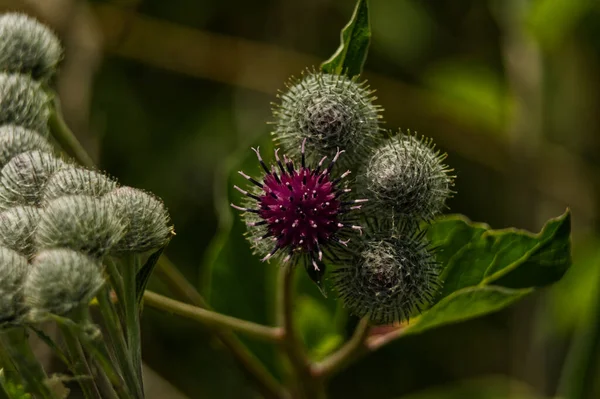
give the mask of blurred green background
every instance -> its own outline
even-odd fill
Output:
[[[335,377],[330,387],[331,398],[462,398],[526,398],[554,396],[564,359],[577,331],[585,331],[600,294],[600,223],[600,2],[593,0],[371,0],[372,44],[364,72],[385,110],[386,128],[410,130],[433,137],[458,175],[455,196],[450,202],[450,210],[498,228],[513,226],[538,232],[544,220],[572,207],[574,224],[574,266],[563,281],[498,314],[397,341]],[[73,0],[0,0],[1,9],[24,10],[51,24],[63,40],[67,51],[56,86],[62,100],[66,120],[102,167],[125,184],[150,190],[165,199],[178,233],[166,252],[192,282],[204,291],[218,310],[265,323],[271,322],[273,265],[264,265],[253,258],[242,236],[243,228],[228,209],[231,185],[241,181],[230,173],[243,165],[247,172],[259,171],[249,147],[260,143],[268,149],[270,105],[287,78],[328,58],[339,45],[339,32],[352,13],[353,1],[343,0],[168,0],[91,1]],[[143,320],[144,358],[148,365],[190,398],[255,398],[230,356],[201,326],[147,308]],[[337,308],[334,298],[324,298],[303,280],[297,313],[306,341],[315,357],[339,343],[356,321]],[[279,367],[273,348],[252,343],[252,348],[274,371]],[[157,280],[151,288],[167,293]]]

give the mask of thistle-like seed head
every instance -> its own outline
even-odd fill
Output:
[[[5,13],[0,18],[0,70],[4,72],[27,74],[38,80],[49,80],[55,72],[58,64],[62,57],[62,48],[58,39],[50,29],[33,18],[21,13]]]
[[[119,212],[126,229],[124,235],[116,244],[113,249],[114,252],[143,252],[164,247],[174,233],[169,215],[162,201],[156,197],[141,190],[129,187],[122,187],[112,191],[102,199],[112,204]]]
[[[50,100],[49,96],[45,93],[41,84],[26,75],[0,73],[0,125],[12,124],[36,131],[46,136],[48,131],[47,123],[50,115],[50,110],[49,106]]]
[[[42,195],[45,184],[52,174],[67,165],[66,163],[49,153],[38,151],[30,151],[18,155],[12,158],[0,171],[0,208],[5,209],[13,206],[22,205],[29,205],[36,206],[40,205]]]
[[[23,302],[23,286],[29,269],[27,259],[20,255],[16,252],[8,248],[0,247],[0,326],[16,322],[25,312],[25,306]]]
[[[47,250],[38,253],[33,261],[24,286],[25,303],[29,306],[34,313],[42,313],[46,312],[63,315],[77,307],[89,303],[104,283],[101,265],[97,260],[75,251],[63,248]]]
[[[273,107],[275,129],[273,133],[274,140],[280,143],[283,148],[294,156],[299,156],[298,149],[305,138],[306,148],[312,162],[316,162],[323,157],[334,153],[338,147],[343,149],[347,152],[341,163],[343,168],[355,168],[370,152],[383,136],[379,127],[379,107],[373,104],[373,92],[364,84],[359,83],[343,75],[335,75],[310,72],[298,81],[293,81],[288,85],[288,90],[280,95],[281,102]]]
[[[46,183],[42,197],[42,202],[45,203],[57,198],[68,195],[85,195],[95,197],[100,197],[112,191],[117,187],[117,183],[105,175],[99,172],[78,167],[67,167],[58,171],[51,176]]]
[[[343,197],[351,191],[339,183],[351,172],[347,171],[335,179],[332,175],[332,170],[343,151],[338,151],[326,167],[323,158],[316,166],[306,166],[303,143],[301,150],[301,164],[296,168],[292,160],[283,155],[283,162],[275,150],[276,165],[268,169],[257,148],[255,151],[265,172],[264,178],[257,180],[241,172],[239,173],[257,187],[248,191],[234,187],[249,198],[247,206],[242,207],[231,204],[234,208],[245,212],[243,216],[249,228],[249,239],[255,250],[263,256],[262,260],[266,261],[274,255],[281,253],[285,262],[293,258],[303,258],[312,278],[319,281],[324,271],[323,255],[334,258],[336,250],[343,249],[348,243],[341,238],[353,231],[360,231],[360,227],[349,223],[346,213],[360,208],[362,200],[348,200]]]
[[[39,224],[35,235],[35,239],[38,249],[67,248],[85,253],[90,256],[100,258],[111,250],[121,239],[125,233],[126,225],[119,215],[118,211],[112,203],[101,199],[83,195],[73,195],[58,198],[48,202],[42,210]]]
[[[51,153],[53,149],[52,145],[41,135],[34,131],[26,129],[22,127],[14,125],[4,125],[0,127],[0,169],[6,165],[11,159],[17,155],[22,153],[36,150]]]
[[[31,259],[35,253],[35,245],[34,234],[40,218],[40,209],[35,207],[27,206],[17,206],[8,209],[0,213],[0,245],[11,249],[17,252],[26,258]]]
[[[369,239],[361,244],[350,263],[335,270],[332,277],[335,288],[346,307],[354,314],[360,317],[368,316],[373,323],[383,324],[407,320],[412,313],[429,304],[439,286],[439,268],[428,248],[428,244],[421,236],[411,237],[390,237],[382,239]]]
[[[446,156],[436,151],[431,140],[409,135],[400,134],[391,139],[374,152],[368,161],[363,175],[358,182],[359,187],[366,188],[365,194],[371,199],[369,210],[386,218],[396,219],[400,222],[407,222],[429,221],[444,208],[446,199],[452,194],[453,177],[448,173],[452,172],[443,162]]]

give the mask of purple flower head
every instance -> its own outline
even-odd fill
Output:
[[[343,151],[338,150],[333,158],[325,168],[326,156],[314,167],[306,166],[305,139],[301,147],[301,165],[297,168],[291,159],[284,155],[282,160],[275,149],[276,166],[267,167],[260,154],[258,148],[254,150],[265,173],[262,182],[251,177],[240,171],[241,175],[257,187],[250,192],[234,186],[239,191],[250,199],[245,207],[231,204],[233,208],[243,211],[255,250],[263,255],[262,261],[266,261],[277,254],[282,254],[284,263],[294,259],[305,258],[310,277],[318,283],[324,272],[323,256],[336,259],[335,250],[345,247],[348,241],[344,239],[352,232],[361,231],[361,227],[348,222],[346,215],[351,211],[360,209],[364,199],[350,200],[343,199],[351,190],[341,183],[350,174],[349,170],[337,177],[332,176],[333,169]],[[264,245],[265,240],[273,244]]]

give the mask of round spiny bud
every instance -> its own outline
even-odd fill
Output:
[[[52,174],[62,168],[66,167],[67,164],[53,155],[42,151],[30,151],[18,155],[14,157],[4,166],[0,172],[0,207],[5,209],[9,207],[20,205],[31,205],[36,206],[40,204],[43,191],[45,184]]]
[[[117,187],[117,183],[103,174],[99,172],[76,167],[68,167],[54,173],[46,183],[42,197],[42,202],[47,202],[66,195],[86,195],[94,197],[100,197],[108,193]]]
[[[119,211],[126,229],[125,234],[112,250],[115,252],[143,252],[162,247],[166,244],[173,234],[173,228],[171,224],[169,215],[162,202],[156,197],[141,190],[129,187],[121,187],[111,192],[105,196],[103,200],[112,203]]]
[[[28,260],[16,252],[8,248],[0,247],[0,325],[9,324],[14,322],[20,318],[25,312],[25,307],[23,303],[23,287],[28,270]]]
[[[63,248],[43,251],[36,255],[33,261],[24,286],[25,303],[30,307],[33,312],[46,312],[63,315],[79,306],[89,303],[104,283],[101,266],[98,261],[85,255],[72,250]]]
[[[62,56],[62,50],[59,40],[50,29],[36,20],[24,14],[16,13],[7,13],[0,16],[0,70],[4,72],[19,73],[31,75],[34,79],[49,80],[53,75]]]
[[[374,98],[367,85],[359,83],[343,75],[335,75],[310,72],[299,81],[292,82],[286,92],[280,95],[281,103],[274,106],[273,112],[275,123],[274,139],[293,155],[297,157],[301,143],[306,139],[307,154],[311,156],[310,160],[316,163],[323,157],[333,155],[339,148],[347,152],[341,163],[343,169],[352,168],[362,162],[382,136],[378,124],[380,108],[372,103]]]
[[[120,218],[116,209],[110,202],[101,199],[83,195],[74,195],[61,197],[48,202],[41,211],[41,215],[35,237],[36,245],[40,249],[58,248],[62,247],[80,251],[94,257],[101,257],[111,250],[115,244],[119,242],[123,235],[126,227],[124,221]]]
[[[43,136],[35,132],[16,125],[5,125],[0,127],[0,169],[6,165],[11,159],[17,155],[25,152],[37,150],[50,153],[53,151],[53,147]]]
[[[4,211],[0,215],[0,245],[9,248],[30,259],[32,258],[35,252],[35,247],[34,234],[40,218],[40,209],[35,207],[27,206],[17,206]]]
[[[0,73],[0,125],[13,124],[21,126],[41,133],[47,135],[48,129],[47,125],[50,114],[50,109],[49,107],[50,99],[40,84],[27,75]]]
[[[334,286],[344,304],[351,312],[360,317],[368,316],[373,323],[383,324],[407,320],[412,313],[429,304],[439,285],[439,268],[422,237],[389,237],[384,239],[370,239],[363,242],[348,265],[336,269],[333,274]]]
[[[370,210],[387,218],[405,222],[417,222],[421,220],[430,220],[444,208],[446,199],[450,196],[454,177],[449,175],[450,169],[442,163],[446,156],[436,151],[431,140],[420,138],[410,135],[399,134],[375,151],[368,161],[364,174],[359,180],[358,186],[368,189],[365,194],[370,198]]]

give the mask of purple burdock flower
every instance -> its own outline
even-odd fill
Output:
[[[261,182],[240,171],[241,175],[255,185],[255,189],[250,192],[234,186],[239,191],[250,199],[246,206],[231,205],[234,209],[243,210],[255,250],[263,255],[262,261],[266,261],[275,255],[281,253],[285,263],[294,258],[305,259],[309,275],[318,283],[324,272],[323,255],[336,260],[335,250],[347,245],[347,238],[352,231],[361,231],[361,227],[350,223],[345,216],[350,211],[360,209],[363,199],[345,201],[344,196],[352,190],[340,184],[351,172],[347,171],[337,177],[332,177],[332,170],[343,151],[338,150],[328,166],[324,169],[325,156],[314,168],[306,166],[305,157],[305,139],[301,147],[301,168],[295,168],[293,161],[284,154],[282,162],[275,149],[275,158],[277,166],[268,167],[263,160],[258,149],[254,149],[265,174]],[[271,245],[262,245],[266,241],[272,241]]]

